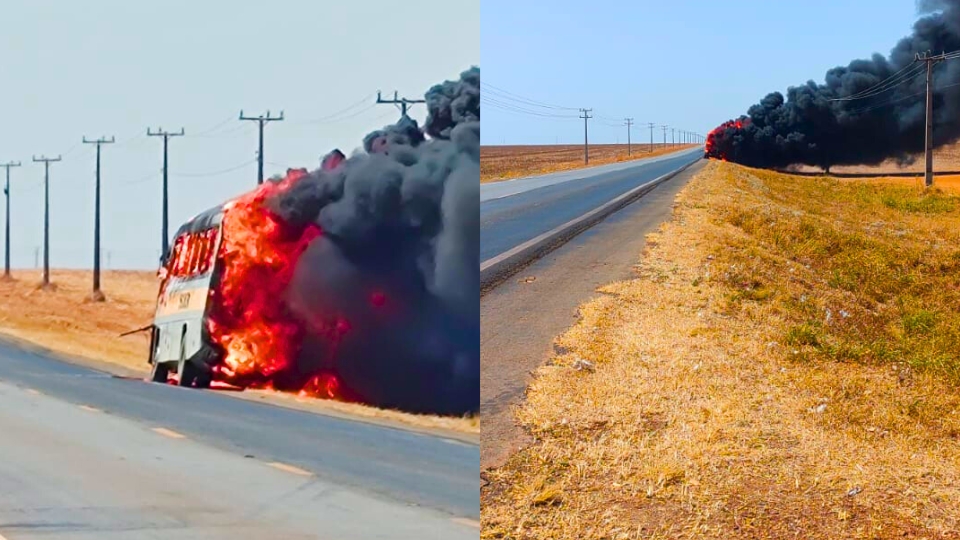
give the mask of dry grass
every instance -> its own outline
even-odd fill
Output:
[[[515,146],[481,146],[481,183],[497,181],[568,170],[584,168],[582,145],[519,145]],[[651,153],[649,144],[635,144],[631,146],[631,154],[627,156],[627,145],[623,144],[590,145],[590,166],[614,163],[645,158],[670,153],[690,148],[694,145],[684,145],[675,147],[656,145]]]
[[[491,473],[481,495],[483,538],[959,538],[960,515],[960,312],[960,197],[937,191],[927,194],[908,186],[794,177],[713,162],[678,197],[675,218],[652,237],[636,279],[603,287],[601,296],[581,307],[578,323],[556,341],[557,355],[539,371],[517,416],[537,441]],[[594,363],[595,371],[573,369],[578,357]]]
[[[130,371],[146,375],[149,338],[145,332],[119,338],[119,334],[148,324],[152,321],[158,285],[154,272],[135,271],[108,271],[102,273],[101,283],[107,302],[92,302],[88,300],[92,286],[92,272],[77,270],[57,270],[51,272],[51,280],[56,287],[55,291],[38,290],[40,271],[13,271],[14,281],[0,280],[0,333],[34,344],[73,359],[85,360],[101,368],[127,375]],[[314,399],[304,399],[276,392],[249,391],[241,393],[227,392],[230,396],[256,400],[308,411],[362,419],[372,422],[405,426],[424,431],[467,435],[470,442],[478,437],[480,428],[479,416],[456,418],[411,414],[361,405]]]
[[[101,274],[101,287],[107,298],[107,302],[89,302],[92,285],[92,272],[76,270],[51,270],[51,281],[56,287],[56,291],[44,291],[37,288],[43,277],[40,270],[13,271],[14,281],[0,281],[0,327],[4,333],[70,356],[104,362],[135,370],[146,370],[149,345],[149,337],[145,332],[119,338],[120,333],[151,323],[159,283],[154,273],[138,271],[106,271]]]

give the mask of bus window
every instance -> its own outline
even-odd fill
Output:
[[[187,257],[187,261],[185,271],[186,275],[191,276],[195,274],[196,272],[198,261],[198,255],[200,244],[196,233],[192,233],[188,236],[189,242],[189,249]]]
[[[190,277],[207,273],[215,262],[215,246],[218,230],[215,228],[204,231],[185,234],[176,239],[172,254],[169,275],[176,277]]]

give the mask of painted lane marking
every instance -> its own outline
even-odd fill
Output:
[[[167,437],[177,439],[185,439],[186,436],[174,431],[161,427],[157,427],[155,428],[151,428],[154,432]]]
[[[278,462],[271,462],[266,464],[276,469],[290,473],[302,476],[314,476],[311,472],[294,466]]]
[[[479,521],[466,518],[461,518],[452,518],[451,521],[458,524],[463,525],[474,528],[479,529],[482,527]]]
[[[93,412],[97,413],[102,412],[102,410],[91,406],[85,405],[79,405],[79,408],[89,412]]]
[[[42,392],[32,388],[28,388],[27,387],[26,392],[34,395],[42,395]]]

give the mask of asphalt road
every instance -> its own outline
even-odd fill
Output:
[[[594,209],[630,190],[702,157],[702,149],[698,147],[692,150],[628,164],[622,163],[585,170],[564,172],[518,180],[481,185],[481,201],[480,205],[481,227],[480,260],[485,261]]]
[[[308,539],[395,538],[479,538],[479,450],[478,446],[418,433],[234,399],[216,392],[181,388],[116,377],[0,344],[0,537],[8,540],[45,539],[197,539],[246,538]]]
[[[480,413],[483,424],[481,435],[481,470],[499,466],[514,452],[527,443],[527,436],[515,423],[514,408],[520,404],[532,372],[550,356],[553,339],[576,321],[577,307],[596,294],[596,288],[612,281],[631,278],[645,245],[645,235],[654,231],[671,216],[674,197],[703,166],[703,161],[687,169],[528,266],[481,297],[481,398]]]

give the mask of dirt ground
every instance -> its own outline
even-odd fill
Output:
[[[555,341],[555,355],[539,369],[516,416],[535,441],[499,468],[486,472],[481,490],[482,537],[510,539],[755,538],[960,538],[960,354],[960,281],[960,197],[948,189],[920,191],[906,179],[886,183],[797,177],[712,161],[678,196],[674,218],[649,238],[636,279],[606,285],[598,298],[581,306],[577,323]]]
[[[584,168],[584,150],[582,145],[506,145],[502,146],[481,146],[481,183],[491,182],[547,173]],[[626,144],[601,144],[589,146],[589,166],[613,163],[656,156],[690,148],[695,145],[664,146],[656,143],[651,150],[650,144],[631,144],[631,152],[628,157]]]
[[[119,337],[121,333],[151,324],[159,284],[155,273],[143,271],[104,271],[101,276],[101,288],[106,297],[106,302],[91,302],[92,272],[80,270],[51,270],[51,281],[56,289],[52,291],[38,289],[43,274],[38,270],[14,270],[13,281],[0,280],[0,334],[47,349],[68,358],[79,359],[98,368],[124,375],[147,375],[149,338],[145,332]],[[277,392],[249,391],[229,392],[230,396],[261,401],[304,410],[344,416],[359,417],[378,423],[397,423],[419,429],[449,431],[477,438],[480,430],[479,417],[453,418],[409,414],[353,404],[298,397]]]

